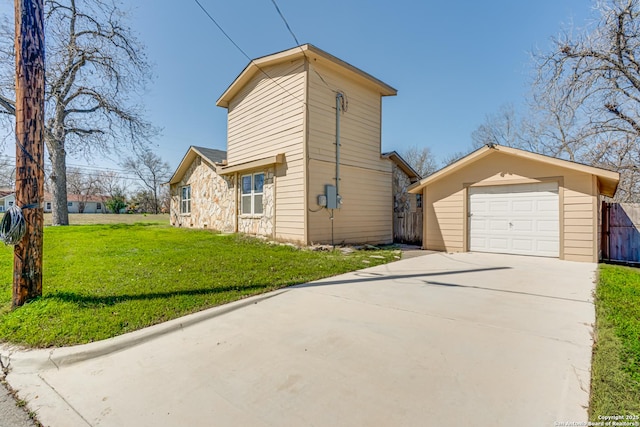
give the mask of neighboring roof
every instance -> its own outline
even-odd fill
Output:
[[[391,160],[402,170],[406,173],[411,180],[420,180],[421,176],[417,173],[413,167],[406,162],[396,151],[391,151],[393,152],[384,153],[381,155],[383,158],[387,158]]]
[[[397,90],[369,74],[330,54],[310,44],[305,44],[284,51],[262,57],[252,60],[231,84],[216,102],[217,106],[228,108],[230,100],[258,73],[262,73],[265,67],[305,57],[311,60],[317,61],[324,64],[328,67],[339,70],[343,73],[345,73],[357,80],[374,87],[379,91],[382,96],[392,96],[397,94]]]
[[[497,145],[484,146],[466,156],[434,173],[409,187],[408,191],[411,193],[418,193],[426,186],[440,180],[461,169],[483,158],[496,152],[532,160],[564,168],[571,170],[595,175],[601,183],[601,193],[606,196],[613,197],[617,188],[620,178],[620,174],[616,172],[548,156],[534,153],[510,147]]]
[[[89,195],[67,194],[67,202],[103,202],[110,197],[106,195]],[[52,193],[44,193],[44,202],[51,202],[53,199]]]
[[[178,167],[169,181],[169,185],[180,182],[187,170],[196,157],[200,157],[212,166],[216,167],[216,164],[223,163],[225,160],[227,155],[226,151],[194,146],[190,146],[187,152],[180,163]]]
[[[15,193],[13,190],[9,189],[0,189],[0,198],[4,198]]]

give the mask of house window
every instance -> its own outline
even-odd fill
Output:
[[[13,201],[9,201],[8,204],[10,207],[14,205],[14,202]]]
[[[73,206],[73,202],[68,202],[68,207],[72,207]]]
[[[51,210],[51,202],[47,202],[46,205],[46,210]]]
[[[186,186],[183,186],[181,190],[181,199],[180,212],[183,214],[189,214],[191,211],[191,189],[190,185]]]
[[[241,213],[249,215],[259,215],[263,214],[263,200],[264,178],[264,173],[258,173],[250,175],[245,175],[241,177]]]
[[[98,202],[96,204],[96,210],[101,210],[101,204],[102,203]]]
[[[422,194],[417,194],[416,197],[416,205],[418,209],[422,208]]]

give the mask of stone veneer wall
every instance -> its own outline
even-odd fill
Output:
[[[198,228],[208,228],[225,232],[235,232],[235,227],[236,200],[235,195],[236,188],[234,175],[221,176],[216,173],[215,168],[198,157],[188,169],[180,183],[171,185],[171,224],[175,226]],[[181,188],[186,185],[191,185],[191,214],[180,214]]]
[[[241,233],[271,237],[274,237],[275,187],[274,178],[274,168],[268,168],[264,170],[251,171],[251,173],[265,172],[265,181],[263,189],[263,214],[254,216],[250,215],[240,215],[238,219],[238,231]]]

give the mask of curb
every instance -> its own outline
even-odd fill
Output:
[[[9,360],[12,369],[20,366],[19,372],[23,374],[25,370],[39,370],[53,367],[57,368],[70,365],[91,359],[97,358],[133,347],[152,340],[156,338],[182,329],[209,319],[226,314],[241,308],[259,303],[287,292],[287,288],[277,290],[264,294],[250,297],[208,309],[122,335],[96,342],[68,347],[58,347],[51,349],[22,349],[18,347],[0,345],[0,355],[3,360]]]

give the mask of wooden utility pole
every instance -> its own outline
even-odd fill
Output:
[[[13,307],[21,306],[29,299],[42,295],[43,216],[42,202],[44,194],[44,56],[43,0],[15,0],[15,13],[16,91],[15,113],[16,118],[16,206],[21,207],[26,223],[26,232],[21,241],[14,249],[13,298],[12,303]]]

